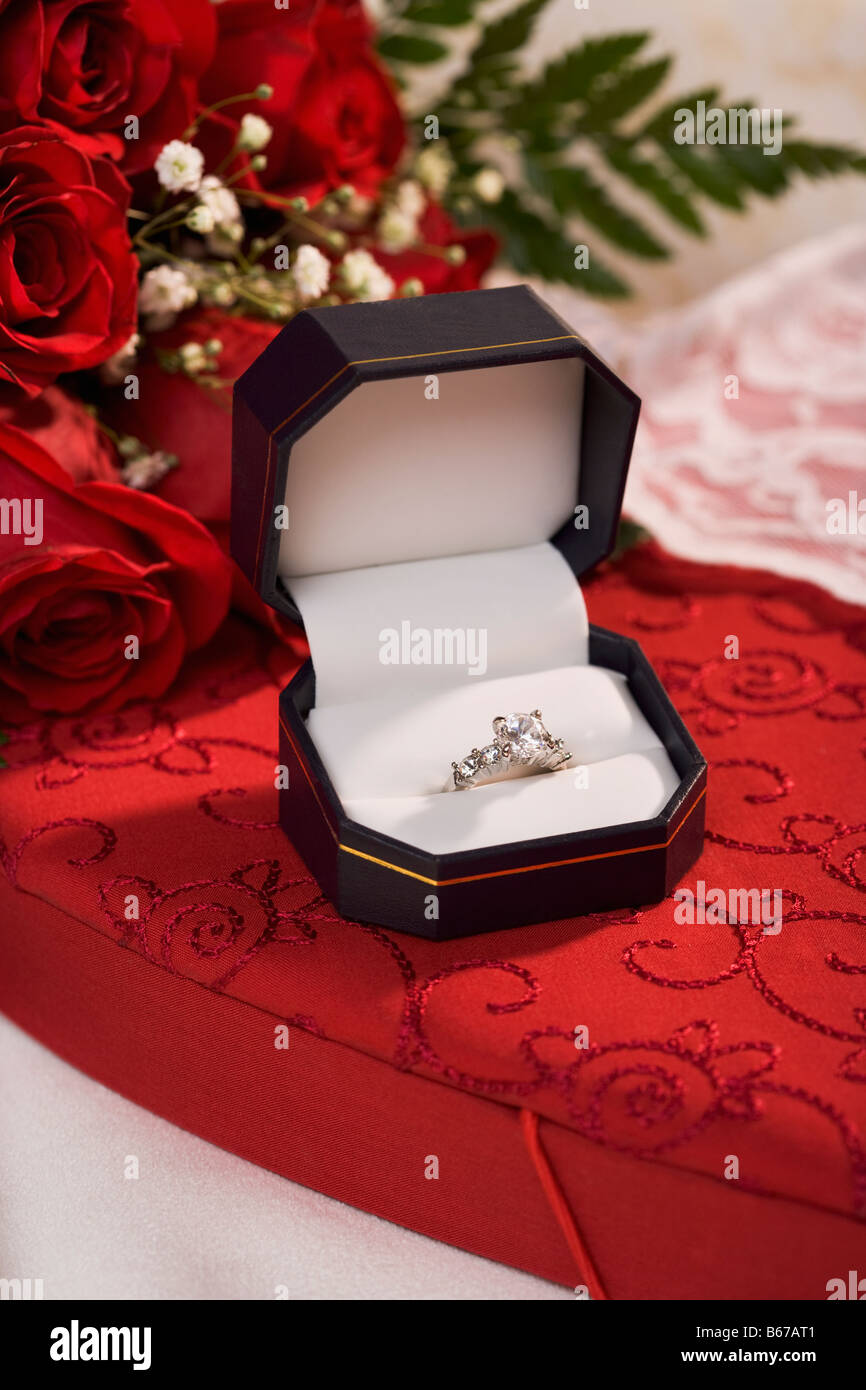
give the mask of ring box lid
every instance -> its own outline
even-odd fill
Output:
[[[549,539],[578,579],[613,549],[640,402],[597,353],[525,285],[303,311],[287,324],[234,385],[231,552],[265,602],[303,624],[290,592],[291,577],[480,550],[502,550]]]

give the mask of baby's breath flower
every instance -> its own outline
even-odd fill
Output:
[[[146,317],[155,317],[162,323],[170,323],[174,315],[195,303],[197,297],[196,290],[182,270],[166,265],[160,265],[147,271],[142,280],[139,293],[139,312]]]
[[[395,288],[394,282],[369,252],[363,249],[357,249],[346,253],[340,265],[340,277],[348,294],[357,300],[370,301],[389,299]]]
[[[188,143],[176,139],[167,143],[160,152],[154,164],[160,186],[172,193],[189,192],[196,192],[201,182],[204,165],[204,156],[198,148]]]
[[[423,214],[426,204],[426,199],[420,183],[414,179],[408,179],[401,182],[397,188],[395,201],[398,208],[408,216],[416,220]]]
[[[215,257],[234,257],[238,244],[243,240],[243,224],[233,224],[224,228],[220,228],[210,235],[207,243],[208,249]]]
[[[505,185],[504,177],[498,169],[488,166],[478,171],[473,180],[473,188],[481,200],[490,204],[499,202],[504,191]]]
[[[182,345],[178,350],[178,356],[182,370],[189,374],[194,375],[206,369],[209,364],[205,348],[198,342],[189,342]]]
[[[200,204],[208,209],[213,216],[215,228],[229,235],[234,235],[229,229],[242,226],[241,209],[235,194],[215,175],[209,175],[202,178],[199,193]]]
[[[231,284],[225,281],[220,281],[209,288],[203,296],[209,304],[224,307],[230,307],[236,303],[237,295]]]
[[[293,266],[294,281],[300,296],[303,300],[308,301],[320,298],[328,287],[330,275],[330,262],[317,248],[310,244],[305,244],[298,247]]]
[[[151,488],[169,471],[178,465],[177,456],[160,450],[149,453],[145,453],[131,459],[125,465],[121,471],[121,479],[127,486],[140,490]]]
[[[415,160],[414,171],[423,186],[435,197],[440,197],[446,190],[454,169],[453,162],[447,150],[439,147],[438,141],[430,144],[419,153]]]
[[[415,217],[403,210],[397,205],[393,205],[386,209],[378,224],[377,231],[378,240],[385,251],[391,253],[398,253],[406,249],[415,241],[417,234],[417,223]]]
[[[242,118],[237,141],[239,148],[251,152],[258,152],[266,147],[273,135],[273,128],[264,118],[254,113],[248,112]]]
[[[189,213],[186,218],[186,225],[193,231],[199,234],[205,235],[213,231],[215,226],[215,220],[212,210],[204,204],[198,203]]]
[[[353,191],[346,204],[346,211],[351,218],[357,221],[366,219],[374,205],[374,200],[369,196]]]

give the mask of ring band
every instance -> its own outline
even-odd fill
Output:
[[[553,738],[542,723],[541,711],[536,709],[529,714],[519,713],[496,716],[492,722],[494,741],[480,749],[475,748],[459,762],[453,762],[445,791],[470,789],[485,784],[560,769],[572,756],[564,747],[564,740]]]

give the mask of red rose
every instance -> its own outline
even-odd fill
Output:
[[[151,166],[160,148],[170,139],[181,135],[198,107],[197,79],[214,55],[215,23],[210,0],[0,0],[0,129],[7,130],[23,124],[47,124],[90,155],[107,154],[133,173]],[[126,138],[126,119],[133,115],[139,120],[138,139]]]
[[[497,254],[498,244],[494,235],[486,230],[465,231],[458,228],[439,205],[430,202],[419,222],[419,239],[433,246],[461,246],[465,253],[465,259],[461,265],[452,265],[442,257],[411,249],[397,254],[387,254],[376,247],[374,256],[398,285],[409,278],[419,278],[428,294],[476,289]]]
[[[137,269],[126,226],[129,189],[121,175],[104,159],[93,160],[39,128],[27,128],[0,137],[0,383],[15,383],[32,396],[62,372],[93,366],[107,358],[127,341],[135,329]]]
[[[389,80],[370,49],[370,27],[358,0],[300,0],[288,10],[276,9],[271,0],[227,0],[216,9],[219,34],[216,58],[200,84],[206,101],[214,101],[267,82],[275,89],[272,100],[243,107],[261,114],[275,129],[267,149],[268,165],[261,177],[264,186],[286,196],[304,194],[313,204],[342,183],[351,183],[362,193],[371,195],[396,163],[405,141],[403,120]]]
[[[5,422],[22,430],[56,460],[76,483],[95,480],[118,482],[120,471],[116,463],[114,451],[105,434],[77,397],[69,394],[56,384],[46,388],[38,397],[26,400],[13,408],[0,406],[0,422]]]
[[[22,525],[5,524],[0,535],[0,719],[19,722],[40,711],[113,710],[133,699],[159,697],[173,680],[186,653],[208,641],[227,611],[231,579],[229,563],[207,531],[187,514],[158,499],[112,483],[90,482],[76,485],[51,457],[19,429],[0,423],[0,496],[21,509],[8,511],[11,524],[17,515]],[[138,659],[127,657],[132,636],[138,639]]]

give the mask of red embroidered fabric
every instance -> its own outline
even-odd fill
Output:
[[[234,620],[166,698],[107,717],[41,720],[11,735],[2,780],[2,1008],[74,1063],[173,1120],[287,1175],[441,1238],[572,1284],[588,1283],[574,1250],[588,1250],[597,1284],[611,1297],[826,1297],[825,1282],[866,1261],[866,768],[866,613],[805,584],[671,559],[651,544],[604,568],[587,588],[591,620],[640,639],[710,762],[706,852],[683,886],[781,890],[785,917],[777,935],[749,923],[677,924],[673,902],[437,944],[339,919],[277,828],[274,782],[278,676],[265,637]],[[275,1073],[274,1027],[289,1023],[294,1071]],[[575,1228],[570,1239],[547,1200],[561,1190]],[[530,1138],[551,1170],[547,1198],[539,1178]],[[439,1181],[423,1179],[427,1156],[440,1157]]]

